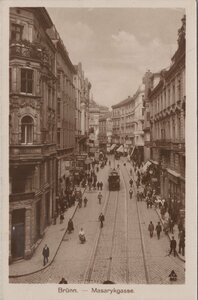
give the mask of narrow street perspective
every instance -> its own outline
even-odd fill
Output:
[[[186,91],[186,14],[184,9],[123,8],[21,7],[11,7],[9,14],[10,21],[9,84],[9,175],[10,180],[9,199],[9,284],[116,284],[185,285],[186,253],[185,245],[186,231],[185,173],[186,169],[185,145]]]

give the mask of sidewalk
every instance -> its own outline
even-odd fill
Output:
[[[177,225],[174,225],[173,232],[173,234],[169,233],[168,234],[169,239],[171,240],[172,238],[173,235],[177,243],[177,249],[179,249],[179,240],[178,235],[179,233]],[[129,169],[132,168],[133,172],[133,179],[134,177],[136,183],[137,177],[137,176],[131,163],[127,161],[126,166],[128,170],[128,174],[129,173]],[[164,221],[162,217],[159,209],[157,209],[159,208],[155,209],[156,213],[157,213],[160,220],[163,226],[164,226]],[[184,262],[185,262],[185,254],[183,257],[182,255],[178,253],[178,250],[177,252],[178,258]],[[137,188],[135,185],[135,193]]]
[[[27,260],[23,260],[17,261],[13,263],[9,266],[9,277],[11,278],[24,276],[32,274],[47,268],[54,260],[58,250],[66,232],[69,219],[73,218],[78,206],[77,201],[74,206],[68,209],[64,214],[65,219],[61,225],[58,217],[56,225],[51,225],[47,228],[44,236],[42,240],[36,249],[31,259]],[[49,263],[43,266],[43,261],[42,250],[46,243],[50,249]],[[84,188],[81,188],[83,195],[85,191]]]

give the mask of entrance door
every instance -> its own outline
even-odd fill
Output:
[[[21,210],[17,210],[13,211],[12,219],[12,223],[11,244],[11,250],[12,258],[15,259],[23,258],[24,257],[25,241],[25,209],[19,209]]]

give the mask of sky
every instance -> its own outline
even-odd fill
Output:
[[[181,19],[184,14],[184,9],[167,9],[163,8],[159,9],[145,8],[47,8],[49,14],[64,43],[73,64],[75,65],[81,62],[85,75],[92,84],[91,93],[94,99],[97,103],[111,107],[113,105],[133,95],[142,83],[142,79],[145,73],[149,68],[151,72],[156,72],[170,65],[171,59],[177,48],[177,34],[178,30],[181,26]]]

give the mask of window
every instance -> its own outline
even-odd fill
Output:
[[[57,143],[59,147],[60,145],[60,129],[58,129],[57,132]]]
[[[22,40],[23,26],[16,24],[11,24],[11,40],[18,41]]]
[[[57,103],[57,115],[58,119],[60,119],[61,109],[61,103],[59,100]]]
[[[33,70],[29,69],[21,69],[21,92],[26,93],[32,94],[33,92]]]
[[[30,116],[26,116],[22,118],[21,123],[21,143],[28,144],[32,144],[33,142],[33,120]]]

